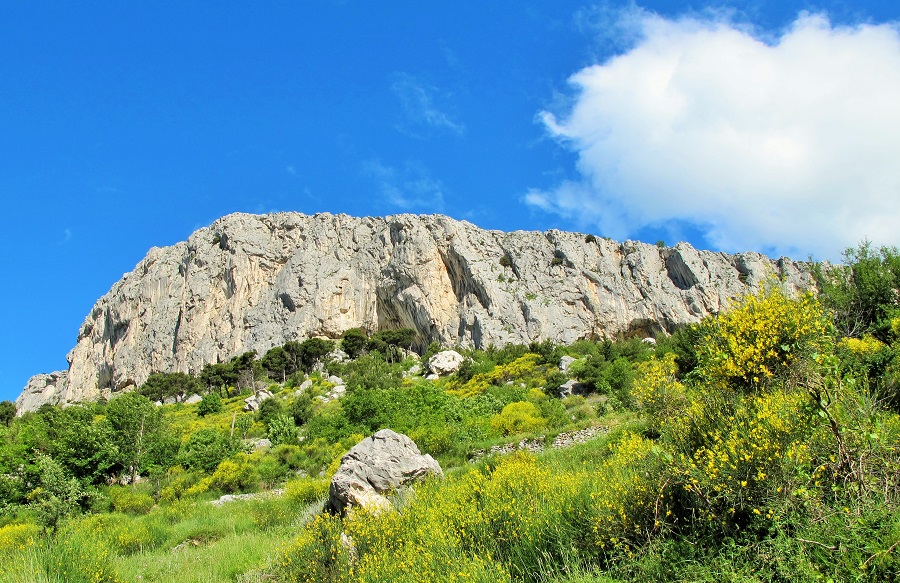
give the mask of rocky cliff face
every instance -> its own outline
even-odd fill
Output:
[[[445,345],[481,346],[548,339],[567,343],[580,338],[662,333],[726,308],[730,300],[775,274],[795,289],[811,284],[807,268],[788,259],[773,261],[757,253],[730,255],[697,250],[684,242],[668,249],[631,241],[621,243],[570,232],[493,232],[442,216],[395,215],[383,218],[355,218],[346,215],[281,213],[266,215],[232,214],[192,234],[187,241],[165,248],[154,248],[96,304],[79,330],[77,344],[68,355],[69,371],[34,377],[16,403],[21,413],[45,402],[75,402],[138,385],[153,371],[197,372],[208,362],[224,361],[249,349],[261,353],[287,341],[321,335],[337,338],[348,328],[414,327],[421,347],[435,340]]]

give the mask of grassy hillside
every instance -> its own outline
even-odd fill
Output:
[[[401,349],[407,335],[401,331],[369,339],[355,331],[348,335],[349,362],[327,362],[328,344],[298,343],[258,359],[249,353],[196,379],[156,377],[141,392],[150,395],[192,388],[206,394],[201,404],[154,406],[145,395],[129,394],[104,403],[61,409],[47,407],[0,428],[0,581],[513,581],[574,583],[620,581],[900,581],[900,317],[895,290],[900,289],[895,251],[859,248],[845,269],[821,275],[821,297],[786,298],[775,281],[726,313],[687,328],[653,346],[635,339],[556,346],[546,343],[469,352],[459,373],[431,381],[415,371],[421,360]],[[382,426],[407,434],[442,463],[447,475],[394,495],[395,512],[354,511],[345,518],[320,513],[329,480],[345,450]],[[604,428],[594,440],[562,449],[472,457],[493,445],[535,439],[550,444],[557,433],[591,426]],[[241,410],[253,380],[274,393],[254,414]],[[580,380],[586,395],[561,398],[554,389],[570,377]],[[255,497],[217,506],[211,503],[224,493],[258,493]],[[344,380],[347,393],[336,399],[332,374]],[[563,355],[575,358],[566,375],[557,367]],[[273,445],[257,447],[263,436]]]

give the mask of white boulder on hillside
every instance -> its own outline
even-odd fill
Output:
[[[390,503],[384,494],[430,474],[444,476],[441,467],[430,455],[421,453],[413,441],[408,437],[388,429],[382,429],[359,443],[342,457],[340,466],[332,480],[326,509],[343,515],[349,507],[361,507],[377,510],[390,508]]]
[[[464,357],[459,353],[453,350],[446,350],[433,355],[428,361],[428,367],[432,374],[440,376],[445,376],[458,371],[464,361]]]

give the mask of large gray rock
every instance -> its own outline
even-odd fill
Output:
[[[341,464],[332,480],[326,508],[333,512],[342,514],[350,507],[363,507],[374,510],[390,509],[390,502],[383,495],[430,474],[442,476],[443,472],[437,462],[429,454],[422,455],[413,441],[408,437],[388,429],[384,429],[363,440],[342,457]]]
[[[428,361],[427,365],[432,374],[443,376],[451,374],[459,370],[465,358],[459,353],[453,350],[446,350],[434,354]]]
[[[67,385],[67,371],[58,371],[47,374],[40,374],[33,376],[15,402],[16,414],[20,416],[26,412],[36,410],[43,404],[56,404],[64,402]]]
[[[467,222],[436,215],[420,216],[405,214],[379,218],[356,218],[345,215],[277,213],[266,215],[231,214],[193,233],[187,240],[165,248],[154,248],[97,302],[78,331],[77,343],[68,355],[68,382],[57,385],[49,398],[67,402],[87,400],[142,384],[152,371],[198,373],[206,363],[222,362],[252,349],[261,354],[288,341],[317,336],[336,338],[349,328],[379,329],[409,327],[416,331],[415,347],[423,349],[434,341],[446,346],[480,347],[546,340],[567,343],[584,338],[614,337],[628,332],[650,337],[727,308],[730,300],[777,274],[789,289],[804,288],[811,284],[808,266],[785,259],[773,261],[757,253],[730,255],[697,250],[685,243],[663,249],[637,242],[586,241],[583,234],[559,231],[510,233],[483,230]],[[41,381],[30,382],[25,407],[37,408]]]

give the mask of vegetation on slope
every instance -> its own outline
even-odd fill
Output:
[[[403,348],[412,342],[407,331],[389,331],[369,340],[360,330],[349,332],[344,346],[357,358],[345,363],[322,362],[333,347],[308,341],[274,349],[259,359],[251,352],[195,378],[157,376],[136,394],[120,396],[105,404],[43,409],[0,428],[0,581],[403,581],[440,580],[584,582],[593,581],[895,581],[900,579],[900,409],[900,264],[896,250],[861,247],[848,253],[847,267],[820,273],[821,297],[786,298],[775,281],[720,316],[686,328],[652,348],[638,340],[579,342],[565,348],[547,343],[473,351],[459,373],[431,382],[408,372],[419,361]],[[449,469],[444,480],[433,480],[395,498],[401,512],[371,513],[356,511],[343,518],[318,513],[330,476],[345,449],[381,426],[405,432]],[[495,456],[468,463],[471,453],[496,443],[591,425],[612,427],[603,437],[565,450]],[[570,368],[590,393],[560,398],[552,389],[567,379],[557,366],[563,354],[577,358]],[[190,387],[217,396],[200,405],[153,406],[147,397],[186,393]],[[255,414],[242,413],[241,387],[267,383],[275,394]],[[284,485],[286,493],[215,507],[208,502],[223,493],[265,491]],[[330,400],[328,374],[340,375],[348,387],[344,397]],[[273,447],[255,452],[246,440],[269,436]]]

